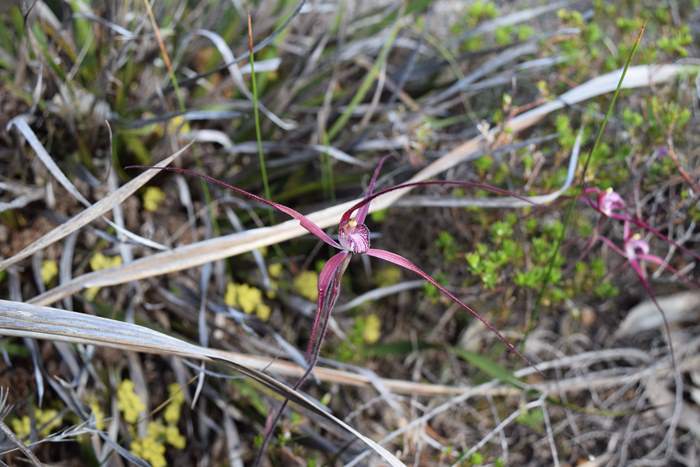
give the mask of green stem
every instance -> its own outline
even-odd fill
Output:
[[[603,121],[598,131],[596,138],[592,147],[586,156],[575,195],[571,197],[566,210],[562,229],[560,234],[557,239],[546,269],[545,275],[538,293],[532,315],[529,320],[528,326],[523,341],[523,345],[526,340],[527,335],[534,329],[539,317],[539,311],[545,291],[551,280],[551,275],[557,256],[567,232],[575,207],[581,193],[583,193],[587,174],[592,156],[598,147],[602,139],[605,129],[614,109],[629,67],[641,41],[646,25],[645,23],[640,30],[637,38],[631,51],[627,58],[620,77]]]
[[[249,55],[251,71],[251,84],[253,99],[254,120],[255,126],[257,151],[258,153],[261,176],[263,184],[265,197],[271,200],[271,194],[262,143],[261,134],[261,130],[259,112],[259,103],[255,72],[254,57],[254,53],[252,45],[252,21],[250,15],[248,16],[249,36]]]

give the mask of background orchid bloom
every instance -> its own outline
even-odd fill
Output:
[[[624,212],[626,205],[622,197],[611,188],[604,190],[594,187],[589,187],[584,192],[584,199],[588,201],[590,205],[603,214],[604,216],[621,220],[625,220],[624,215],[617,212],[616,211]],[[591,195],[595,195],[595,203],[593,203],[587,195]]]
[[[641,234],[632,231],[629,223],[625,222],[623,229],[623,234],[624,242],[622,248],[620,248],[607,238],[601,236],[601,240],[609,247],[628,260],[630,265],[643,283],[644,287],[649,291],[650,287],[645,273],[642,267],[643,263],[651,263],[674,274],[678,274],[678,270],[669,265],[664,259],[656,255],[650,254],[651,249],[648,241],[644,239]],[[692,287],[696,285],[687,280],[680,278],[685,284]]]
[[[649,262],[657,265],[672,272],[676,272],[674,268],[667,264],[663,259],[658,256],[650,254],[650,246],[648,241],[644,240],[639,233],[629,233],[629,229],[626,225],[626,233],[624,242],[621,248],[608,238],[603,236],[598,237],[607,247],[626,259],[632,268],[647,288],[648,282],[642,267],[642,262]]]
[[[676,363],[675,352],[673,344],[671,328],[666,313],[658,301],[644,270],[643,265],[645,262],[655,264],[674,273],[678,272],[660,257],[650,253],[650,244],[638,233],[632,233],[629,222],[625,221],[623,232],[624,243],[621,248],[608,238],[603,236],[597,236],[605,245],[621,256],[627,259],[628,263],[635,273],[647,294],[660,314],[662,318],[667,338],[676,386],[676,406],[679,406],[683,388],[683,384],[681,376]],[[687,284],[690,285],[687,281],[683,281]]]
[[[397,185],[374,192],[375,185],[385,159],[382,159],[375,169],[364,198],[349,209],[342,215],[338,228],[338,241],[334,239],[304,215],[289,207],[264,198],[207,175],[188,169],[168,167],[159,169],[200,178],[238,194],[269,206],[299,221],[302,227],[322,241],[340,251],[327,261],[319,274],[317,308],[310,334],[306,355],[308,365],[304,373],[293,386],[296,390],[306,381],[318,360],[322,343],[328,328],[330,314],[340,293],[341,278],[353,254],[363,254],[383,260],[415,273],[435,287],[444,295],[464,309],[481,322],[511,351],[539,372],[535,364],[504,337],[496,327],[451,292],[430,275],[406,258],[393,252],[370,247],[370,232],[364,222],[369,211],[369,205],[374,198],[395,190],[411,187],[437,185],[476,188],[499,194],[513,196],[528,202],[527,199],[509,191],[479,182],[432,180]],[[262,455],[270,441],[272,433],[288,401],[286,399],[280,407],[269,416],[266,425],[264,441],[256,459],[255,466],[259,464]]]
[[[628,229],[630,224],[648,231],[660,239],[680,249],[684,253],[700,261],[700,255],[690,250],[671,239],[656,228],[652,226],[647,222],[635,216],[629,214],[624,199],[616,192],[611,188],[604,190],[594,187],[585,188],[582,200],[605,217],[621,221],[625,223],[625,228]],[[625,238],[627,242],[627,234]]]

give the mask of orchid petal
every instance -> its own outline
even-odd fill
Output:
[[[198,177],[205,180],[210,183],[217,185],[240,195],[267,205],[299,221],[302,227],[310,233],[329,245],[342,250],[342,246],[337,242],[311,220],[297,211],[291,208],[259,196],[215,178],[205,174],[188,169],[172,167],[131,166],[126,167],[127,168],[155,169],[183,174],[184,175]]]
[[[601,236],[598,238],[603,242],[604,242],[606,246],[614,251],[621,256],[626,258],[627,256],[625,252],[611,241],[611,240],[605,237]]]
[[[582,194],[581,199],[592,208],[602,214],[602,213],[595,202],[588,196],[587,195],[583,195]]]
[[[453,301],[465,309],[473,316],[486,326],[492,332],[497,336],[499,340],[505,344],[508,349],[517,355],[541,374],[534,363],[529,358],[524,355],[512,344],[487,320],[472,308],[463,302],[445,287],[440,284],[431,276],[407,259],[399,255],[389,251],[371,248],[365,254],[387,261],[417,274],[434,286]]]
[[[642,254],[637,256],[638,260],[646,261],[659,266],[663,270],[668,270],[671,274],[678,275],[680,271],[673,267],[660,257],[655,255],[648,255]],[[696,281],[694,281],[684,276],[677,276],[677,279],[684,283],[687,287],[694,288],[700,287],[700,284]]]
[[[673,273],[678,272],[665,261],[657,255],[646,254],[638,254],[637,257],[640,260],[648,262],[655,264],[659,266],[663,269],[667,269]]]
[[[333,256],[326,262],[319,275],[318,282],[318,290],[317,309],[311,331],[307,348],[307,360],[311,358],[317,349],[319,349],[325,333],[325,328],[320,336],[318,333],[320,324],[328,322],[327,317],[331,312],[340,292],[340,277],[346,265],[345,261],[350,254],[348,251],[341,251]],[[314,366],[309,364],[310,367]]]
[[[385,156],[380,160],[375,169],[369,184],[365,197],[369,197],[373,194],[377,179],[384,163],[388,156]],[[357,220],[358,224],[364,224],[367,215],[369,210],[369,202],[362,206],[359,211],[357,216]]]
[[[414,182],[401,184],[381,190],[380,191],[367,196],[348,209],[343,215],[340,223],[347,222],[355,211],[369,204],[372,200],[389,192],[405,188],[419,186],[429,186],[438,185],[477,188],[503,195],[508,195],[514,197],[531,204],[537,205],[527,198],[510,191],[487,184],[479,182],[463,181],[435,180],[425,180],[427,181]]]
[[[307,368],[300,378],[294,384],[293,389],[299,389],[308,378],[317,363],[321,345],[326,333],[331,312],[340,293],[341,278],[347,263],[350,253],[346,251],[341,251],[328,260],[319,275],[318,284],[318,290],[317,309],[312,328],[307,349]],[[270,413],[266,422],[263,441],[256,457],[255,465],[259,465],[262,455],[266,450],[272,437],[274,430],[290,399],[285,399],[277,410]]]
[[[597,196],[600,195],[601,191],[603,191],[599,188],[595,187],[586,187],[583,191],[584,195],[593,194]]]
[[[636,234],[627,237],[624,245],[625,256],[630,259],[637,259],[640,255],[645,254],[643,255],[649,254],[650,248],[649,243],[645,240],[641,238]]]
[[[674,411],[679,408],[682,401],[683,381],[682,376],[677,366],[670,324],[664,310],[659,303],[654,293],[639,264],[634,260],[630,260],[629,263],[637,275],[644,289],[662,317],[670,354],[672,368],[673,368],[676,387],[676,395]]]
[[[624,210],[626,206],[624,200],[619,194],[614,191],[610,189],[611,190],[602,191],[598,196],[598,205],[601,211],[608,217],[612,216],[615,212],[615,210]]]
[[[345,222],[340,222],[338,234],[338,240],[342,247],[353,253],[360,254],[366,252],[370,246],[370,234],[369,230],[365,224],[359,224],[355,221],[351,221]]]
[[[631,216],[624,219],[628,222],[636,226],[644,229],[650,232],[660,239],[674,246],[682,251],[686,254],[691,256],[700,261],[700,255],[694,252],[679,244],[662,233],[659,230],[640,219]]]
[[[639,262],[635,259],[630,259],[628,262],[642,283],[644,288],[649,292],[650,290],[650,286],[643,271]]]

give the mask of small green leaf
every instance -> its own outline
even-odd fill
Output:
[[[508,370],[496,362],[479,354],[461,349],[453,348],[453,352],[462,359],[475,366],[493,378],[520,389],[526,389],[526,384],[517,378]]]

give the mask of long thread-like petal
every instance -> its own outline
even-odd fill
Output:
[[[326,243],[338,249],[343,249],[340,245],[322,229],[304,215],[291,208],[259,196],[210,176],[193,170],[181,168],[169,167],[132,166],[124,168],[128,168],[155,169],[179,173],[184,175],[198,177],[212,183],[243,196],[267,205],[299,221],[301,225],[310,233]]]
[[[383,165],[387,157],[385,156],[380,160],[375,169],[367,189],[365,196],[365,198],[372,196],[376,185],[376,182],[381,171]],[[362,206],[359,210],[357,217],[357,221],[359,224],[363,224],[365,220],[369,210],[369,202]]]
[[[675,385],[674,418],[682,408],[683,402],[683,379],[680,371],[677,365],[672,337],[672,331],[666,313],[658,301],[642,269],[640,264],[634,259],[629,259],[628,261],[638,278],[647,294],[662,317],[664,328],[667,338],[674,378]],[[671,431],[673,428],[669,428]]]
[[[535,364],[527,357],[523,354],[500,333],[497,328],[472,308],[463,302],[446,288],[437,282],[434,278],[404,257],[389,251],[369,248],[366,254],[389,262],[413,272],[419,275],[438,289],[442,293],[469,312],[473,316],[480,321],[504,343],[510,351],[512,351],[541,374],[542,374]]]
[[[340,290],[340,277],[346,265],[344,263],[350,253],[346,251],[341,251],[329,259],[325,264],[318,278],[318,290],[317,309],[311,331],[307,348],[307,360],[311,358],[316,348],[320,348],[320,343],[323,339],[323,335],[318,335],[319,326],[324,320],[324,315],[330,315],[333,306],[338,297]]]
[[[327,330],[330,315],[340,293],[341,278],[351,254],[346,251],[341,251],[326,262],[319,276],[318,283],[318,291],[317,308],[307,348],[307,367],[305,371],[292,387],[296,390],[301,387],[313,370],[318,360],[321,346]],[[265,428],[264,438],[253,465],[259,465],[263,455],[272,437],[274,430],[286,407],[289,400],[285,399],[278,409],[271,413],[268,417]]]
[[[532,201],[525,197],[516,193],[487,184],[479,182],[463,181],[433,180],[426,180],[426,181],[406,183],[387,188],[367,196],[347,210],[343,215],[341,219],[341,224],[348,221],[356,210],[360,209],[369,204],[373,199],[395,190],[411,187],[420,186],[432,186],[436,185],[462,187],[475,188],[503,195],[511,196],[535,205]]]
[[[608,238],[603,236],[599,236],[598,239],[602,241],[607,247],[614,251],[621,256],[626,258],[627,256],[625,252],[625,251],[620,248],[613,242],[609,239]]]

